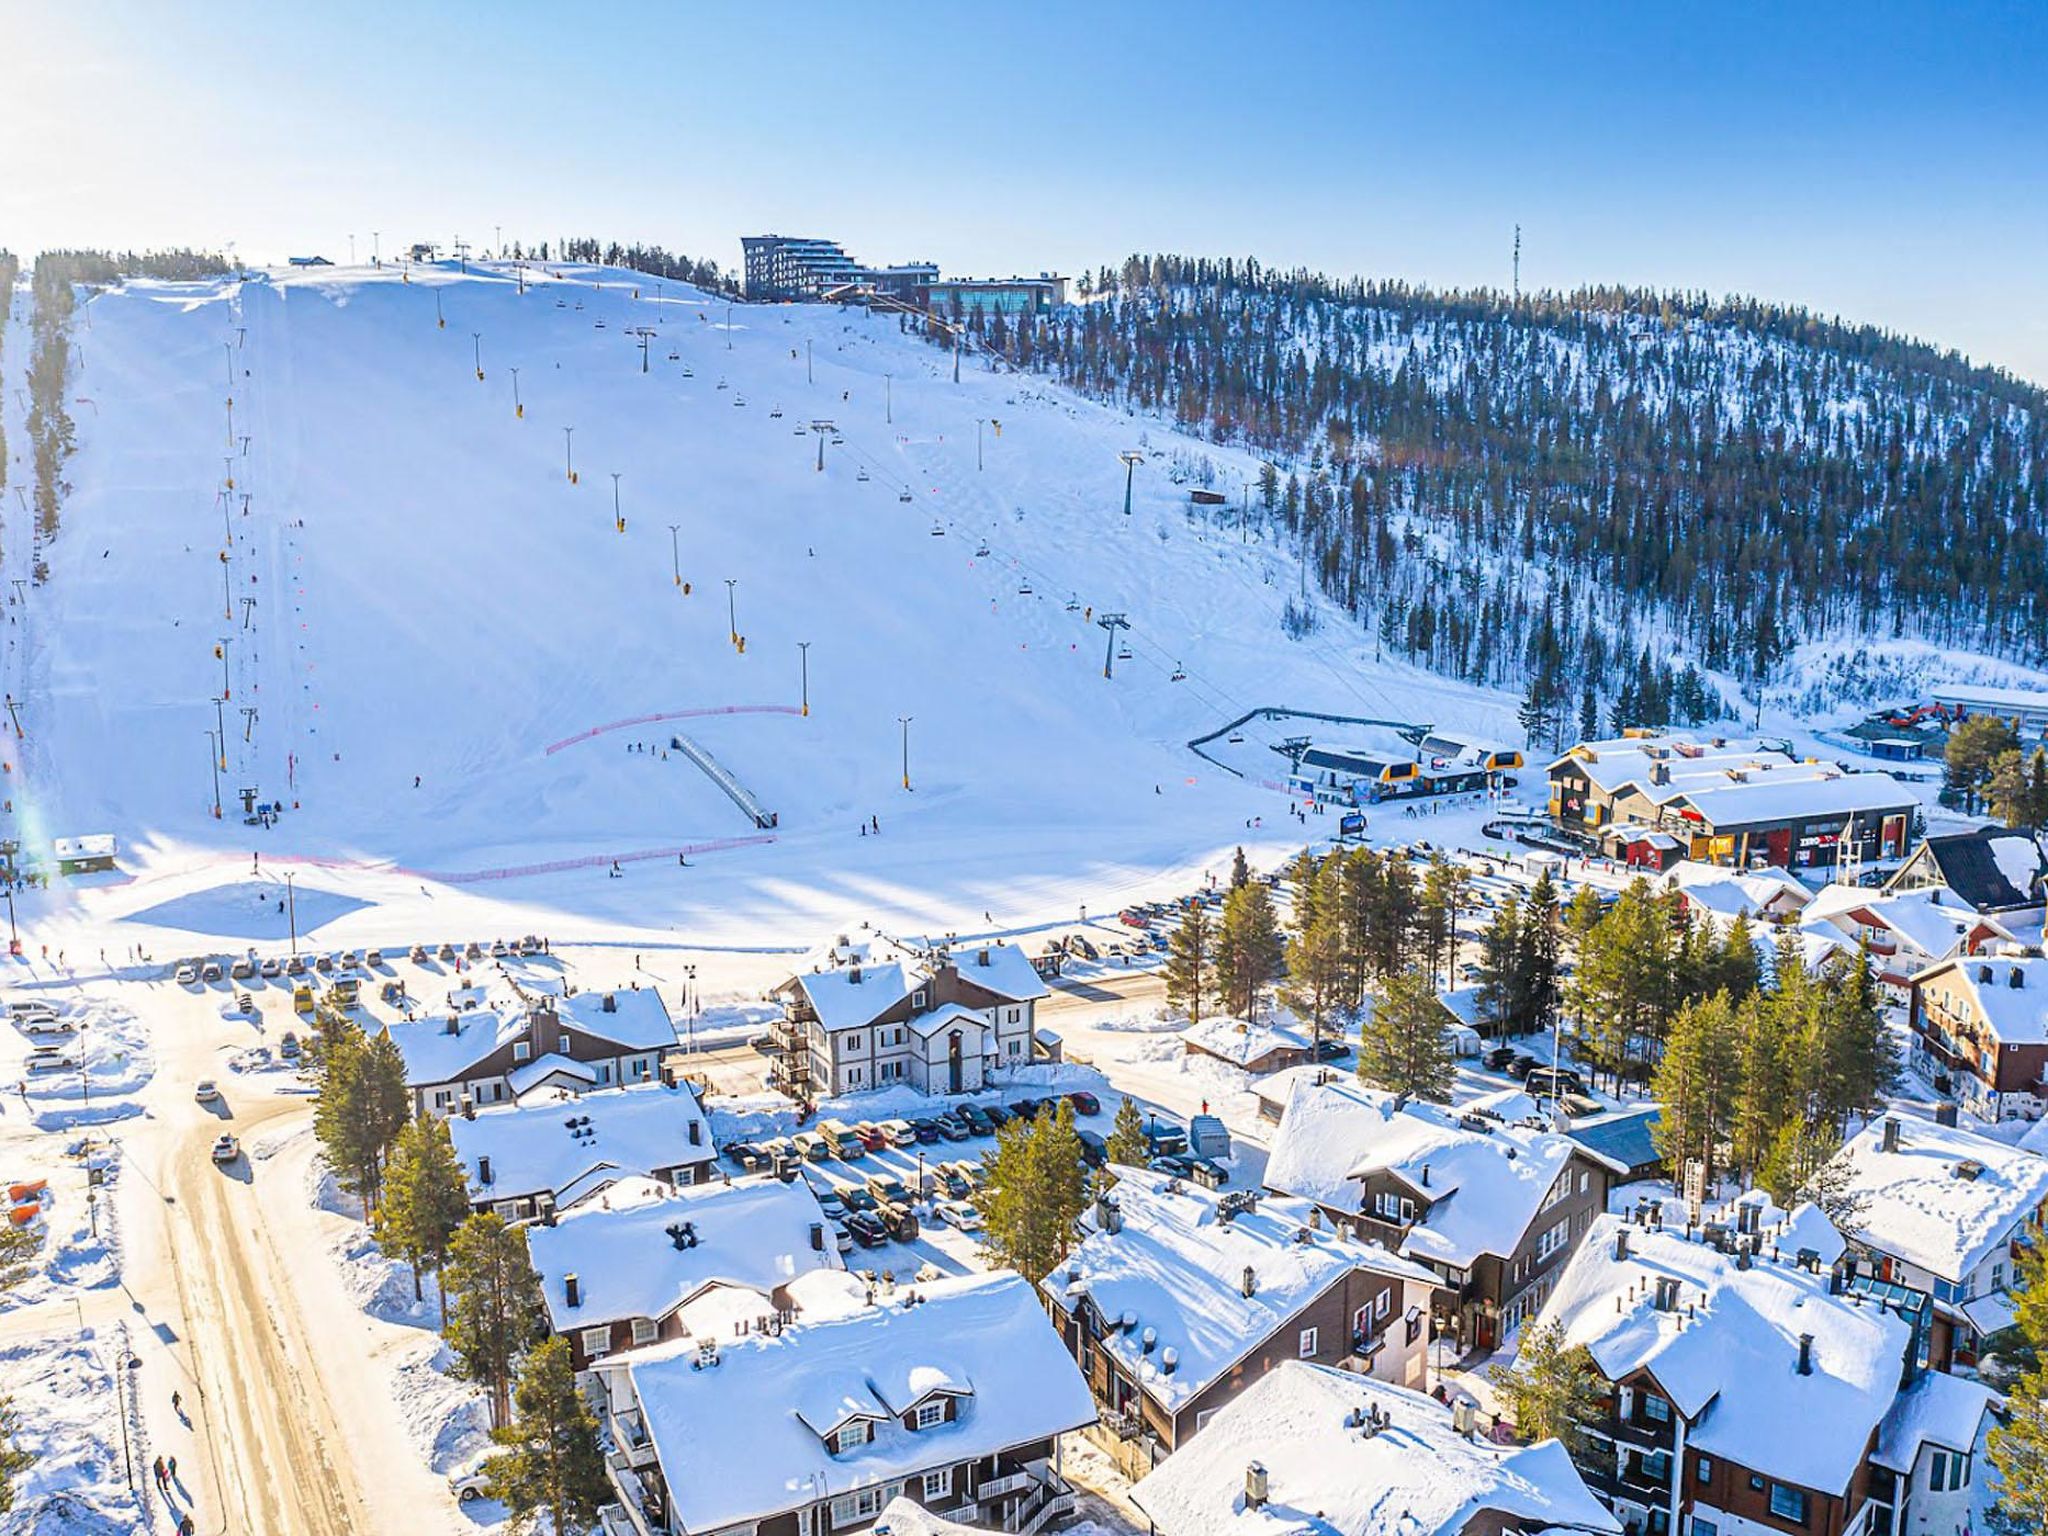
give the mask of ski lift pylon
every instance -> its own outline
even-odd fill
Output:
[[[1169,680],[1175,682],[1185,681],[1187,675],[1182,667],[1177,662]]]

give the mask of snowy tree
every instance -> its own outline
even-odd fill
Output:
[[[1184,1013],[1192,1023],[1200,1023],[1211,982],[1212,960],[1212,940],[1207,905],[1194,900],[1183,908],[1179,924],[1170,938],[1167,959],[1162,967],[1167,1005]]]
[[[586,1530],[595,1524],[601,1507],[613,1500],[596,1418],[578,1387],[567,1339],[551,1335],[528,1352],[519,1368],[511,1423],[493,1429],[492,1440],[502,1448],[482,1464],[488,1495],[507,1504],[515,1531],[534,1531],[543,1515],[552,1534]]]
[[[1585,1348],[1569,1344],[1560,1323],[1525,1328],[1514,1364],[1489,1366],[1488,1376],[1518,1433],[1526,1441],[1557,1439],[1574,1456],[1586,1448],[1586,1426],[1596,1418],[1599,1383],[1593,1363]]]
[[[383,1200],[372,1223],[380,1246],[405,1258],[412,1269],[416,1301],[421,1295],[421,1272],[441,1274],[453,1236],[470,1212],[466,1173],[456,1155],[446,1122],[434,1116],[420,1116],[409,1122],[397,1137],[383,1178]],[[445,1290],[441,1299],[445,1316]]]
[[[501,1428],[509,1421],[514,1373],[519,1356],[548,1332],[539,1279],[531,1264],[524,1230],[490,1211],[472,1214],[454,1234],[442,1280],[446,1302],[442,1332],[455,1356],[458,1375],[483,1387],[489,1398],[493,1425]]]
[[[1455,1081],[1455,1060],[1447,1031],[1452,1019],[1439,1000],[1430,977],[1418,967],[1395,973],[1384,981],[1375,1006],[1361,1024],[1357,1061],[1358,1077],[1376,1087],[1447,1104]]]

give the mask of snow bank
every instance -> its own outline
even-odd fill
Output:
[[[20,1419],[19,1444],[35,1458],[18,1485],[14,1510],[0,1524],[5,1536],[136,1536],[147,1530],[146,1514],[124,1474],[115,1366],[123,1352],[117,1334],[41,1339],[0,1346],[0,1393],[11,1399]],[[147,1471],[137,1465],[136,1487],[143,1486]]]

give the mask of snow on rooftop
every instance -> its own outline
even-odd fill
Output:
[[[1995,836],[1987,839],[1987,846],[2000,874],[2019,896],[2025,898],[2033,889],[2042,867],[2042,854],[2039,846],[2031,836],[2016,833],[2005,836]]]
[[[541,1282],[552,1325],[560,1331],[635,1318],[659,1319],[712,1286],[737,1287],[765,1298],[747,1316],[774,1310],[766,1298],[798,1276],[814,1270],[841,1267],[829,1225],[808,1183],[762,1179],[682,1188],[669,1199],[624,1209],[585,1208],[565,1214],[554,1224],[526,1228],[531,1259]],[[695,1244],[680,1248],[668,1229],[688,1222]],[[581,1305],[567,1306],[565,1276],[577,1275]],[[823,1249],[813,1247],[812,1228],[824,1232]]]
[[[1872,1462],[1902,1475],[1910,1474],[1922,1447],[1932,1446],[1967,1455],[1974,1450],[1986,1413],[2003,1407],[2003,1398],[1980,1383],[1941,1372],[1924,1371],[1898,1397],[1882,1423]]]
[[[1652,1228],[1610,1214],[1597,1219],[1559,1277],[1537,1323],[1561,1325],[1570,1343],[1585,1346],[1610,1381],[1646,1369],[1694,1427],[1687,1434],[1688,1446],[1782,1481],[1825,1492],[1846,1491],[1876,1427],[1893,1405],[1911,1338],[1911,1325],[1885,1308],[1830,1293],[1833,1278],[1824,1264],[1802,1269],[1780,1245],[1781,1261],[1769,1257],[1775,1234],[1764,1231],[1762,1256],[1742,1267],[1735,1256],[1673,1228]],[[1657,1306],[1659,1280],[1676,1282],[1675,1303],[1668,1311]],[[1802,1336],[1810,1337],[1810,1371],[1800,1371]],[[1626,1236],[1627,1257],[1617,1257],[1617,1239]]]
[[[1275,1052],[1306,1053],[1310,1047],[1308,1037],[1272,1021],[1243,1021],[1230,1017],[1213,1015],[1181,1032],[1184,1043],[1239,1067],[1249,1069]]]
[[[482,991],[475,992],[480,1005],[427,1014],[410,1021],[388,1021],[383,1027],[404,1058],[408,1085],[415,1087],[454,1082],[526,1029],[526,1007],[515,998],[484,1000]]]
[[[1425,1395],[1306,1361],[1285,1361],[1223,1407],[1190,1443],[1134,1486],[1130,1496],[1163,1536],[1451,1536],[1470,1528],[1494,1529],[1486,1511],[1515,1520],[1618,1533],[1621,1525],[1590,1493],[1559,1442],[1512,1448],[1458,1435],[1447,1407]],[[1256,1462],[1266,1470],[1268,1503],[1251,1509],[1245,1499],[1247,1467]],[[1368,1437],[1358,1422],[1370,1406],[1386,1416],[1387,1425]]]
[[[1898,813],[1912,810],[1918,803],[1911,791],[1897,779],[1881,772],[1799,774],[1789,771],[1774,771],[1762,777],[1712,786],[1686,788],[1678,798],[1716,827],[1730,827],[1804,817],[1867,813]]]
[[[596,1169],[639,1175],[714,1160],[716,1152],[710,1127],[693,1093],[650,1083],[560,1098],[532,1097],[514,1104],[480,1109],[471,1117],[454,1117],[449,1123],[451,1139],[467,1174],[472,1198],[510,1199],[545,1191],[558,1195]],[[483,1161],[490,1164],[490,1183],[481,1181]]]
[[[876,965],[858,964],[801,975],[796,979],[827,1032],[863,1026],[901,1001],[924,982],[903,963],[894,961]]]
[[[1273,1196],[1226,1220],[1221,1213],[1223,1196],[1149,1170],[1120,1168],[1114,1196],[1121,1229],[1105,1231],[1097,1215],[1085,1240],[1041,1284],[1048,1297],[1070,1316],[1086,1297],[1108,1323],[1133,1315],[1132,1331],[1108,1331],[1099,1343],[1170,1413],[1191,1400],[1315,1299],[1359,1268],[1434,1287],[1436,1276],[1374,1244],[1361,1243],[1311,1222],[1311,1204]],[[1242,1294],[1246,1269],[1254,1275],[1254,1295]],[[1167,1350],[1175,1353],[1172,1373],[1164,1369]],[[1147,1331],[1155,1336],[1152,1350],[1143,1345]]]
[[[1846,1144],[1835,1160],[1849,1172],[1844,1194],[1857,1200],[1858,1241],[1872,1249],[1904,1260],[1942,1278],[1959,1283],[2012,1237],[2012,1232],[2048,1199],[2048,1160],[1964,1129],[1916,1119],[1900,1120],[1896,1151],[1883,1151],[1883,1120],[1872,1123]]]
[[[1886,894],[1854,886],[1830,885],[1822,890],[1801,916],[1801,926],[1811,928],[1826,924],[1853,936],[1866,914],[1876,926],[1884,927],[1917,952],[1937,960],[1955,954],[1972,933],[1983,927],[2004,933],[2002,925],[1957,901],[1945,887],[1926,887]]]
[[[673,1022],[655,988],[628,988],[609,991],[583,991],[554,1001],[556,1016],[578,1029],[629,1048],[658,1049],[672,1047],[678,1042]]]
[[[1022,947],[997,943],[960,946],[951,951],[949,958],[958,969],[961,979],[974,986],[1018,1002],[1042,999],[1050,996],[1050,991]]]
[[[717,1364],[701,1367],[694,1346],[626,1355],[606,1371],[627,1373],[658,1455],[678,1527],[702,1532],[758,1519],[840,1495],[1049,1438],[1094,1422],[1096,1409],[1087,1387],[1026,1280],[1005,1271],[921,1284],[841,1315],[721,1343]],[[947,1390],[963,1391],[954,1418],[932,1429],[908,1430],[892,1419],[914,1406],[925,1369],[940,1372]],[[827,1449],[816,1422],[855,1412],[877,1415],[871,1442],[836,1454]]]
[[[1953,963],[1956,979],[1974,1001],[1981,1020],[1997,1045],[2037,1045],[2048,1043],[2048,960],[2040,957],[1955,957]]]
[[[1400,1251],[1408,1257],[1465,1268],[1483,1254],[1505,1255],[1513,1251],[1573,1154],[1598,1157],[1559,1134],[1532,1128],[1489,1123],[1486,1129],[1467,1128],[1459,1112],[1416,1100],[1397,1106],[1395,1096],[1348,1080],[1297,1083],[1285,1110],[1266,1170],[1267,1186],[1349,1213],[1360,1210],[1361,1179],[1382,1171],[1394,1174],[1431,1204],[1405,1236]]]

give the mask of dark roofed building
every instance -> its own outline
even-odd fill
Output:
[[[1570,1139],[1605,1161],[1620,1165],[1625,1171],[1617,1181],[1623,1183],[1655,1177],[1665,1172],[1665,1164],[1654,1143],[1654,1132],[1661,1119],[1661,1110],[1651,1108],[1617,1115],[1584,1125],[1569,1128],[1564,1132]]]
[[[1994,827],[1963,833],[1927,837],[1885,885],[1886,893],[1942,886],[1979,914],[2010,912],[2042,904],[2047,864],[2035,839],[2028,834]]]

